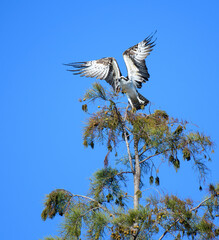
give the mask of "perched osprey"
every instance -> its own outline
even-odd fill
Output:
[[[136,90],[137,88],[141,88],[143,83],[147,81],[150,76],[148,70],[146,66],[145,59],[150,53],[155,45],[155,41],[152,41],[153,36],[150,36],[145,39],[139,43],[132,47],[128,49],[123,53],[123,57],[127,68],[128,74],[127,78],[122,75],[117,62],[115,58],[111,57],[108,57],[96,60],[84,62],[78,62],[67,64],[66,65],[76,68],[75,70],[68,70],[73,72],[73,74],[80,74],[80,76],[84,76],[104,80],[110,84],[116,92],[120,90],[125,93],[132,108],[141,109],[141,105],[145,106],[150,102]]]

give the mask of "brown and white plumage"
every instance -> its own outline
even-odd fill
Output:
[[[141,88],[142,87],[142,83],[146,82],[150,76],[145,62],[145,58],[149,55],[155,45],[155,41],[151,41],[153,36],[150,36],[139,43],[128,49],[123,53],[123,57],[127,68],[128,74],[128,78],[133,81],[137,88]]]
[[[91,78],[96,77],[96,79],[104,80],[108,83],[113,87],[114,91],[118,90],[119,84],[118,80],[121,76],[121,73],[117,62],[115,58],[111,57],[106,57],[108,58],[104,58],[96,60],[84,62],[80,62],[67,64],[69,66],[71,66],[78,69],[74,70],[68,70],[73,72],[73,74],[80,74],[80,76],[90,77]]]
[[[152,41],[153,35],[148,37],[141,42],[128,49],[123,53],[123,57],[127,68],[128,74],[126,78],[122,75],[117,62],[114,57],[108,57],[92,61],[71,63],[66,65],[76,68],[73,70],[68,70],[73,72],[73,74],[88,77],[104,80],[108,83],[113,87],[114,91],[116,91],[120,88],[126,95],[130,104],[133,108],[140,109],[142,105],[147,105],[149,101],[144,97],[138,93],[137,88],[141,88],[143,83],[147,81],[150,76],[145,62],[145,58],[149,55],[155,45],[155,41]]]

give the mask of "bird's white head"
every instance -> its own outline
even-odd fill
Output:
[[[121,80],[124,81],[128,81],[128,78],[123,76],[122,75],[119,79],[120,82]]]

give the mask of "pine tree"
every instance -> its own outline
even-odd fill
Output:
[[[44,239],[52,240],[67,239],[65,240],[81,239],[163,239],[167,236],[173,239],[182,239],[186,237],[192,239],[215,239],[219,234],[219,229],[214,222],[218,216],[219,185],[209,184],[209,195],[196,206],[191,199],[180,199],[176,196],[172,195],[147,196],[146,192],[142,190],[144,184],[143,177],[148,177],[148,184],[160,185],[160,180],[158,174],[158,162],[166,163],[178,170],[182,161],[186,161],[191,166],[197,168],[200,184],[204,181],[208,170],[206,163],[211,160],[210,154],[213,150],[213,143],[209,137],[192,128],[187,121],[180,121],[168,115],[165,111],[157,110],[152,113],[146,114],[146,110],[138,111],[122,104],[120,95],[104,89],[99,83],[94,83],[92,88],[87,91],[82,100],[82,110],[90,114],[83,133],[83,146],[94,148],[99,142],[108,148],[104,162],[104,168],[95,172],[90,180],[90,188],[88,194],[85,196],[69,192],[63,189],[57,189],[53,191],[46,197],[44,209],[41,216],[43,220],[54,217],[58,214],[64,217],[60,237]],[[90,113],[87,107],[94,102],[99,105],[98,111]],[[129,194],[126,185],[133,181],[134,195]],[[109,155],[115,158],[115,163],[109,164]],[[121,148],[126,149],[126,153],[120,152]]]

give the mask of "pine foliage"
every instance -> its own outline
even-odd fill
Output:
[[[108,202],[114,201],[116,205],[124,206],[123,200],[123,196],[124,194],[121,187],[121,182],[125,183],[125,178],[122,174],[120,175],[117,169],[113,169],[110,167],[96,171],[94,174],[93,178],[91,178],[90,185],[90,195],[97,201],[101,203],[105,202],[110,203]]]
[[[54,218],[56,214],[59,214],[61,216],[64,214],[70,202],[71,196],[72,195],[68,192],[62,189],[59,189],[52,191],[49,195],[48,194],[44,203],[45,208],[44,209],[41,215],[42,219],[45,221],[48,217],[52,219],[53,218]]]
[[[210,138],[196,129],[186,121],[179,120],[168,115],[165,111],[157,110],[147,115],[145,110],[137,112],[123,105],[118,95],[104,89],[98,82],[84,94],[82,110],[89,115],[83,131],[83,146],[94,148],[98,143],[106,146],[106,156],[104,162],[104,168],[96,171],[90,179],[90,187],[87,195],[74,194],[62,189],[53,190],[46,198],[42,215],[42,219],[52,218],[57,214],[65,217],[61,226],[60,239],[66,240],[79,239],[110,239],[137,239],[163,239],[167,236],[173,239],[182,239],[186,237],[190,239],[216,239],[219,235],[219,229],[215,223],[219,213],[219,186],[210,184],[208,196],[198,203],[194,203],[191,199],[182,199],[172,194],[147,196],[147,192],[143,188],[145,175],[149,180],[149,184],[157,186],[162,185],[159,175],[160,164],[167,163],[178,171],[183,163],[198,169],[199,182],[203,184],[208,173],[207,162],[212,160],[209,154],[213,153],[213,144]],[[126,185],[132,177],[135,188],[134,197],[128,192]],[[108,156],[114,152],[117,164],[109,167]],[[97,111],[90,112],[90,103],[98,103]],[[121,148],[126,148],[128,152],[120,152]],[[51,240],[59,240],[59,238],[51,238]],[[134,208],[131,206],[134,201]]]

